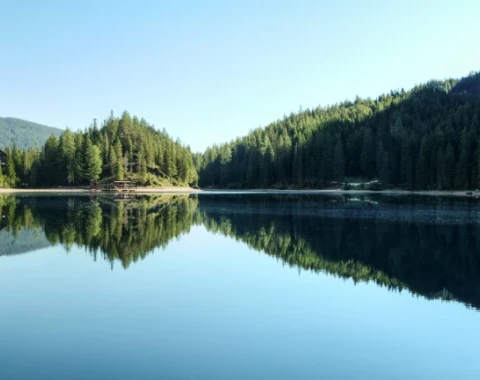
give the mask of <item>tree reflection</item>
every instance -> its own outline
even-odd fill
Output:
[[[219,233],[245,243],[254,249],[276,257],[289,265],[318,272],[323,272],[354,281],[372,281],[379,285],[400,291],[404,289],[431,299],[457,300],[480,308],[480,220],[476,204],[470,205],[463,203],[453,206],[465,211],[468,220],[458,220],[454,223],[448,219],[453,203],[438,201],[422,206],[422,213],[411,208],[415,203],[401,205],[395,204],[379,206],[374,202],[359,202],[354,205],[341,198],[332,198],[315,202],[305,197],[279,201],[275,197],[249,198],[239,204],[238,199],[226,197],[223,201],[213,200],[201,200],[197,218],[210,232]],[[423,215],[426,210],[437,217],[429,221],[424,218],[404,220],[406,214]],[[445,213],[446,220],[439,219]]]
[[[326,273],[357,282],[372,282],[396,291],[407,290],[430,299],[456,300],[480,309],[480,207],[469,201],[431,199],[427,201],[407,198],[397,199],[352,199],[347,197],[269,196],[161,196],[136,196],[131,199],[120,199],[113,197],[0,197],[0,211],[3,231],[23,239],[31,239],[31,235],[21,235],[22,228],[44,234],[50,244],[60,244],[69,250],[74,246],[85,247],[96,260],[99,256],[113,263],[118,260],[126,269],[134,262],[143,259],[157,247],[165,248],[171,240],[189,231],[192,225],[204,225],[208,231],[227,236],[274,257],[291,266],[313,271]]]
[[[169,241],[190,229],[197,204],[197,200],[183,196],[158,196],[156,197],[136,197],[132,199],[119,201],[115,198],[109,197],[88,198],[84,197],[45,197],[19,198],[9,207],[14,213],[7,218],[7,229],[14,231],[17,225],[21,225],[25,228],[30,228],[32,224],[41,226],[50,244],[62,244],[68,251],[73,245],[84,246],[96,259],[99,254],[112,263],[118,259],[126,269],[131,263],[145,258],[147,254],[157,247],[166,247]],[[20,222],[23,210],[29,210],[35,216],[29,224],[24,217]]]

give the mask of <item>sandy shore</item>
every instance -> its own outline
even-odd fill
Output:
[[[105,192],[93,191],[89,189],[75,188],[56,188],[34,189],[4,189],[0,188],[0,194],[14,194],[21,193],[25,194],[32,193],[50,193],[54,194],[77,193],[103,193]],[[138,187],[133,191],[136,193],[191,193],[200,192],[201,190],[191,188],[187,187],[165,187],[161,188],[149,187]]]

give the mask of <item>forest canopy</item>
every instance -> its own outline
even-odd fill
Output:
[[[85,185],[94,180],[107,181],[128,179],[144,185],[198,185],[205,188],[328,188],[349,187],[349,183],[375,181],[377,188],[396,188],[412,190],[459,190],[480,188],[480,73],[474,73],[462,79],[434,80],[415,87],[411,91],[395,90],[374,100],[359,98],[326,107],[303,110],[251,132],[228,143],[210,146],[205,152],[192,154],[190,148],[171,138],[165,130],[159,131],[145,121],[124,112],[119,119],[112,115],[98,128],[96,120],[83,132],[64,131],[58,138],[52,134],[42,148],[20,149],[17,144],[5,150],[8,158],[0,171],[0,186],[27,186]]]
[[[41,149],[37,148],[22,150],[14,143],[13,148],[6,148],[7,159],[0,175],[0,185],[13,187],[22,185],[35,186],[70,186],[87,185],[92,181],[130,180],[147,185],[196,185],[197,177],[190,148],[171,138],[165,130],[159,131],[142,119],[132,117],[126,110],[119,119],[112,114],[99,128],[96,119],[85,131],[73,132],[67,129],[58,137],[52,134]]]
[[[199,185],[203,187],[241,188],[321,188],[340,185],[350,179],[363,181],[378,180],[381,186],[413,189],[472,189],[480,187],[480,74],[473,73],[468,77],[458,80],[431,81],[423,85],[417,86],[410,91],[398,90],[379,96],[376,100],[357,98],[353,101],[347,101],[331,106],[302,111],[272,123],[265,128],[255,129],[246,136],[222,145],[214,145],[201,154],[196,154],[194,160],[199,176]]]

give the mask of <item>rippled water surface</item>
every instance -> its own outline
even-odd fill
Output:
[[[139,196],[0,196],[0,379],[7,379],[345,379],[477,379],[480,372],[480,201],[468,198],[448,198],[330,194],[215,194]]]

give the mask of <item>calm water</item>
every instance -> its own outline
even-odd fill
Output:
[[[331,195],[204,194],[197,196],[139,196],[132,198],[64,196],[0,197],[0,379],[323,379],[479,379],[480,367],[480,201],[464,199],[380,196],[358,197]]]

